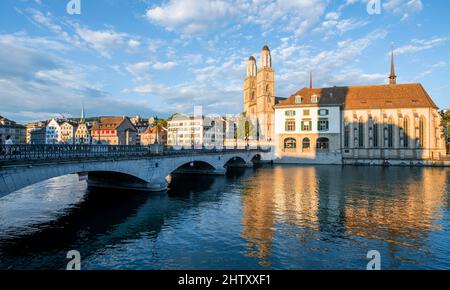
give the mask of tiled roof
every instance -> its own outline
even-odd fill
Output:
[[[279,97],[275,97],[275,104],[277,104],[281,102],[282,101],[286,100],[288,98]]]
[[[126,117],[101,117],[99,120],[99,122],[95,122],[92,127],[93,130],[104,129],[115,129],[119,127],[126,119]]]
[[[304,88],[294,94],[286,100],[279,103],[276,107],[281,107],[295,105],[303,106],[306,105],[342,105],[344,109],[377,109],[400,108],[410,108],[427,107],[438,108],[421,84],[399,84],[397,85],[380,85],[358,86],[319,88]],[[302,97],[301,105],[295,103],[296,97]],[[318,99],[318,103],[313,103],[311,97],[315,95]]]
[[[148,127],[144,133],[142,134],[156,134],[156,126],[152,127]],[[157,128],[159,129],[158,132],[159,134],[164,133],[164,129],[160,127]]]

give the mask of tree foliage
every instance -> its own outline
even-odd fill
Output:
[[[441,120],[441,125],[443,129],[443,133],[446,138],[447,142],[450,140],[450,110],[446,110],[441,112],[442,119]]]

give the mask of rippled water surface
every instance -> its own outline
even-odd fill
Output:
[[[450,191],[449,187],[450,169],[426,168],[395,168],[323,166],[317,167],[275,166],[229,172],[227,176],[175,176],[168,192],[152,193],[87,188],[86,184],[75,175],[60,177],[29,187],[0,199],[0,269],[65,269],[67,251],[75,249],[81,252],[83,269],[365,269],[368,261],[366,255],[369,250],[379,250],[383,269],[450,269]]]

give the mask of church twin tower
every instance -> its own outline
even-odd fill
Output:
[[[272,142],[274,134],[274,110],[275,100],[274,77],[275,74],[272,65],[271,55],[269,47],[266,45],[262,48],[259,71],[256,64],[256,60],[252,55],[248,61],[246,71],[246,77],[244,81],[244,110],[246,117],[255,122],[259,133],[257,138],[261,141]]]

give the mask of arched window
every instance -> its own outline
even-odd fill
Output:
[[[268,84],[267,83],[265,90],[267,92],[269,92],[269,88],[270,88]]]
[[[379,128],[378,119],[374,119],[373,124],[373,147],[376,148],[379,146]]]
[[[309,150],[310,148],[310,139],[308,138],[304,138],[302,141],[302,147],[303,151]]]
[[[359,119],[358,130],[358,144],[360,148],[364,147],[364,132],[365,134],[364,125],[364,121],[362,117]]]
[[[317,139],[316,147],[318,151],[328,151],[329,149],[329,139],[327,138],[321,138]]]
[[[284,149],[296,149],[296,140],[293,138],[286,138],[284,141]]]
[[[424,148],[425,146],[425,125],[426,121],[424,116],[421,116],[419,122],[419,140],[418,145],[419,143],[420,148]]]
[[[349,148],[350,134],[350,125],[348,121],[349,120],[345,120],[344,125],[344,146],[345,148]]]
[[[409,119],[407,116],[404,118],[403,131],[403,139],[404,141],[403,146],[406,148],[410,147],[409,146],[409,127],[410,127],[409,123]]]
[[[393,140],[394,134],[393,136],[394,126],[394,122],[392,118],[393,117],[390,117],[388,122],[387,135],[388,147],[391,148],[392,148],[394,144]]]
[[[254,101],[255,99],[255,92],[252,92],[251,100]]]

